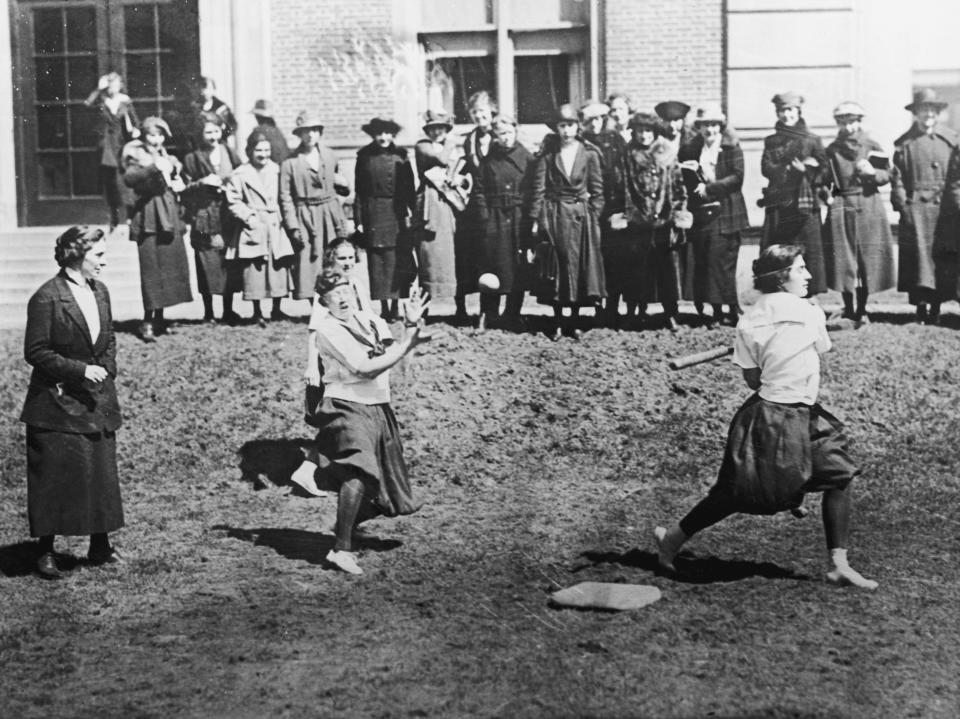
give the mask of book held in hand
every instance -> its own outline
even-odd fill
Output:
[[[867,157],[868,162],[877,170],[889,170],[891,165],[890,156],[886,153],[878,151],[870,151]]]

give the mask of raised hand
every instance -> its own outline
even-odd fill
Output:
[[[402,302],[405,324],[409,326],[413,326],[417,325],[421,322],[429,304],[429,295],[421,288],[417,279],[415,279],[410,290],[409,298]]]

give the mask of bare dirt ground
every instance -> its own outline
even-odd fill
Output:
[[[153,347],[119,334],[120,390],[126,423],[118,435],[127,525],[115,540],[131,561],[121,569],[87,567],[83,537],[58,540],[64,563],[76,567],[62,583],[46,583],[30,575],[33,549],[27,530],[23,430],[16,420],[28,378],[19,331],[0,332],[3,428],[0,438],[0,717],[919,717],[960,717],[960,529],[959,324],[954,314],[946,327],[917,326],[901,315],[879,313],[868,328],[834,334],[835,350],[824,363],[825,400],[847,423],[865,472],[857,487],[852,563],[882,585],[875,594],[834,588],[823,581],[826,558],[815,497],[807,519],[735,517],[690,542],[675,579],[657,574],[649,530],[685,511],[709,486],[719,463],[727,423],[748,391],[726,360],[677,373],[667,370],[666,358],[732,341],[732,329],[687,328],[681,333],[590,330],[581,342],[550,343],[542,334],[474,331],[438,323],[445,334],[394,374],[394,401],[422,510],[413,516],[370,523],[377,538],[362,549],[363,577],[350,577],[325,565],[335,502],[295,496],[286,481],[310,432],[300,420],[303,323],[231,328],[184,323]],[[654,584],[664,599],[635,613],[552,609],[549,592],[585,580]]]

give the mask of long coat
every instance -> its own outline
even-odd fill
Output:
[[[538,223],[540,237],[551,244],[558,260],[558,269],[554,281],[538,283],[535,292],[541,303],[571,306],[591,304],[606,296],[605,277],[602,259],[599,219],[604,203],[601,153],[595,146],[578,139],[578,150],[569,177],[562,163],[559,136],[549,134],[545,139],[534,169],[528,218]]]
[[[860,174],[855,166],[859,161],[868,159],[871,152],[882,153],[882,146],[861,131],[852,135],[840,135],[825,149],[831,173],[833,202],[829,207],[828,220],[823,234],[828,287],[833,290],[852,294],[858,286],[870,293],[892,289],[896,284],[896,265],[892,235],[885,207],[878,189],[890,181],[890,171],[876,168],[874,175]]]
[[[933,255],[936,268],[938,293],[942,299],[960,299],[960,146],[954,148],[948,167],[944,191],[942,196],[941,211],[936,230],[933,248]]]
[[[457,295],[464,295],[477,291],[478,269],[483,250],[485,231],[485,226],[479,215],[475,189],[471,195],[466,207],[459,217],[455,239],[456,270],[457,278]],[[465,162],[463,171],[471,177],[475,186],[481,168],[486,161],[494,145],[492,133],[481,137],[479,128],[475,127],[465,135],[462,149]]]
[[[612,302],[618,302],[620,296],[635,279],[636,250],[634,239],[628,230],[613,230],[609,225],[609,218],[614,214],[624,212],[624,189],[623,174],[627,143],[617,130],[609,130],[598,133],[583,132],[583,138],[598,148],[601,154],[604,192],[604,208],[600,218],[601,238],[601,248],[604,264],[606,291]]]
[[[635,142],[629,143],[624,163],[625,211],[628,222],[627,231],[633,240],[634,258],[630,265],[630,271],[634,279],[624,289],[624,300],[645,304],[652,302],[677,302],[681,294],[680,262],[678,257],[681,234],[673,225],[673,215],[686,207],[686,195],[675,155],[669,143],[659,137],[650,147],[643,147]]]
[[[368,264],[371,298],[381,300],[395,298],[403,294],[413,276],[412,250],[408,245],[406,227],[415,209],[415,193],[413,171],[405,150],[394,145],[383,149],[375,142],[359,149],[355,171],[355,219],[363,228],[363,242],[368,251]]]
[[[761,250],[773,244],[794,244],[802,247],[805,263],[810,274],[809,292],[812,296],[827,290],[820,213],[818,202],[818,190],[825,182],[828,170],[824,148],[820,138],[809,131],[802,117],[795,125],[789,127],[777,122],[775,134],[765,137],[761,165],[762,175],[768,179],[768,186],[764,189],[763,202],[766,209],[761,244]],[[815,161],[815,165],[807,165],[802,174],[792,167],[792,159]]]
[[[64,270],[39,288],[28,302],[24,357],[33,368],[20,420],[27,424],[28,490],[28,513],[32,536],[110,532],[124,525],[117,474],[115,433],[122,421],[114,380],[117,374],[116,349],[109,294],[105,285],[95,279],[91,284],[99,313],[100,333],[94,340]],[[99,365],[107,371],[107,378],[97,385],[85,379],[86,365]]]
[[[684,250],[683,276],[684,280],[683,295],[685,299],[712,304],[737,304],[736,273],[741,231],[750,227],[745,201],[741,191],[744,175],[744,162],[742,150],[733,133],[724,133],[721,138],[714,180],[705,183],[707,198],[703,199],[691,192],[687,204],[695,218],[694,226],[687,233],[687,244]],[[678,158],[680,162],[699,161],[704,147],[704,138],[698,136],[681,148]],[[720,205],[714,214],[698,213],[697,209],[716,202]]]
[[[532,174],[532,156],[521,144],[517,143],[510,149],[495,144],[479,171],[474,189],[474,194],[479,218],[484,228],[483,249],[479,259],[478,270],[480,274],[491,273],[498,277],[500,285],[499,293],[504,294],[526,289],[520,276],[523,263],[524,240],[529,233],[529,226],[524,220],[523,207],[529,197]]]
[[[896,140],[891,181],[891,203],[894,210],[900,213],[898,238],[899,248],[899,267],[898,290],[911,293],[911,301],[925,301],[913,293],[931,293],[936,287],[936,276],[932,253],[935,233],[940,215],[940,205],[946,183],[947,171],[951,156],[958,144],[957,137],[950,129],[939,128],[931,135],[926,134],[915,125]]]
[[[183,236],[184,232],[179,201],[163,173],[156,167],[154,154],[140,140],[129,143],[123,150],[124,181],[136,194],[130,226],[130,239],[137,243],[143,304],[145,310],[156,310],[192,300],[189,266]],[[163,152],[170,160],[174,167],[173,175],[179,175],[179,161]]]
[[[317,170],[310,165],[303,148],[280,164],[280,184],[279,199],[283,224],[287,231],[299,230],[305,246],[295,256],[293,275],[295,299],[313,299],[315,278],[322,268],[322,256],[327,246],[333,239],[346,237],[348,233],[345,215],[337,196],[335,178],[338,166],[334,152],[326,145],[319,145],[320,162]]]
[[[457,211],[443,196],[440,190],[426,178],[425,173],[434,168],[443,168],[445,180],[456,182],[455,174],[461,162],[461,148],[449,141],[439,148],[431,140],[421,140],[414,149],[419,181],[417,189],[415,227],[414,238],[420,284],[433,298],[445,298],[454,297],[457,287],[455,247],[455,236],[457,225]]]

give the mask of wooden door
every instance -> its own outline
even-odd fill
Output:
[[[185,87],[193,87],[199,74],[197,0],[14,0],[11,4],[14,50],[15,104],[18,186],[18,216],[21,225],[104,223],[109,218],[98,180],[99,157],[97,146],[100,125],[98,112],[83,104],[103,74],[114,70],[126,79],[126,92],[132,97],[140,117],[168,112]]]

